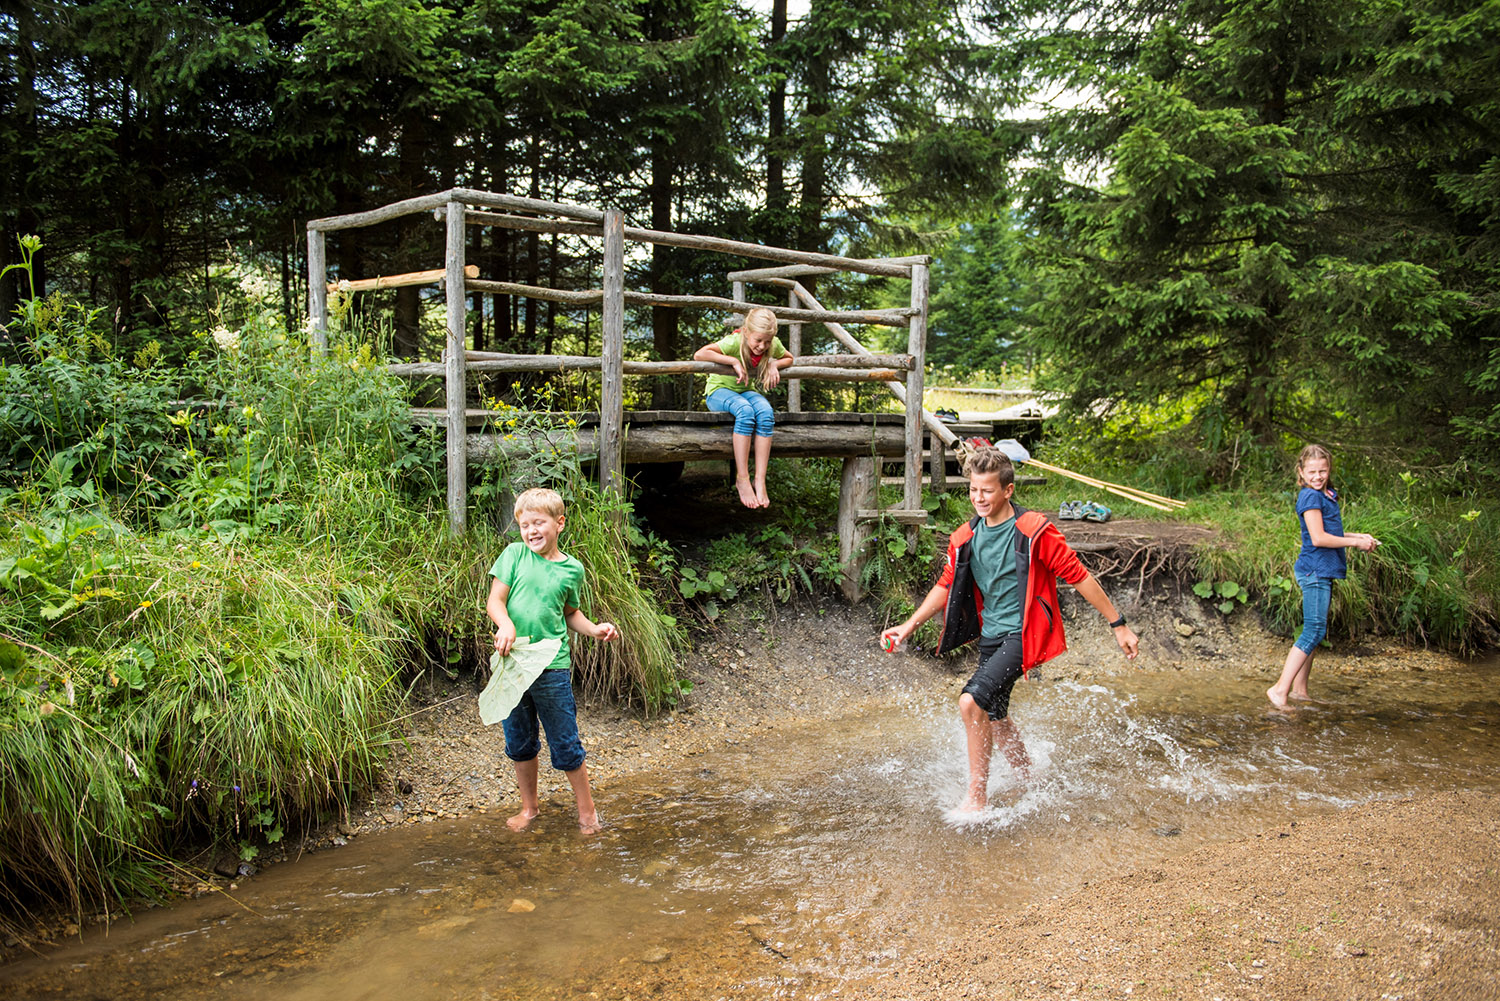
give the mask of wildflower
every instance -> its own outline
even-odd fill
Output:
[[[199,785],[199,781],[196,779],[191,780],[191,788],[197,789]]]
[[[238,351],[240,347],[240,336],[238,332],[232,331],[225,327],[221,326],[214,328],[211,334],[212,338],[219,349],[224,352],[233,353]]]
[[[243,418],[247,421],[253,420],[258,416],[257,413],[253,407],[246,405],[241,411]]]
[[[197,560],[193,560],[190,565],[190,569],[196,570],[202,568],[202,563]]]
[[[216,437],[223,439],[228,437],[234,429],[226,424],[221,423],[214,426],[213,432]]]
[[[190,427],[193,419],[193,415],[188,409],[181,409],[168,417],[169,423],[175,426],[186,429]]]
[[[57,706],[50,701],[46,701],[39,708],[40,714],[44,716],[51,715],[57,711]]]
[[[241,792],[241,787],[237,784],[232,787],[233,791],[237,794]]]
[[[269,298],[272,291],[270,283],[262,276],[258,274],[252,273],[242,277],[239,282],[240,289],[250,301],[258,303]]]
[[[340,294],[348,294],[351,289],[351,284],[349,280],[345,279],[340,279],[336,285],[336,291]]]
[[[140,600],[138,607],[143,609],[147,609],[154,605],[152,601],[148,599]]]

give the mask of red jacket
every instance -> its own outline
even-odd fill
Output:
[[[1065,651],[1066,646],[1056,583],[1058,576],[1075,586],[1089,574],[1056,526],[1040,513],[1016,506],[1018,593],[1025,595],[1022,604],[1022,663],[1023,673]],[[978,515],[952,533],[949,540],[946,563],[937,583],[950,589],[944,612],[944,625],[934,655],[944,654],[980,636],[984,598],[975,585],[969,565],[972,538],[979,521]]]

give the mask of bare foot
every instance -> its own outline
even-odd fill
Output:
[[[585,835],[591,835],[597,833],[601,830],[603,826],[596,811],[585,816],[580,813],[579,822],[579,828],[581,833]]]
[[[1285,709],[1287,706],[1287,697],[1279,693],[1274,686],[1266,690],[1266,695],[1276,709]]]
[[[741,503],[748,508],[756,508],[761,505],[753,487],[748,479],[741,479],[736,481],[736,485]]]
[[[1299,693],[1294,691],[1289,694],[1290,700],[1310,702],[1316,701],[1311,696],[1306,693]]]
[[[527,830],[530,824],[539,813],[535,810],[530,811],[522,810],[524,811],[510,817],[506,821],[507,827],[513,831],[520,832]]]
[[[757,484],[755,490],[758,506],[762,508],[768,508],[771,504],[764,484]]]
[[[971,793],[965,797],[964,801],[957,808],[959,812],[976,813],[985,810],[987,806],[987,797],[976,795]]]

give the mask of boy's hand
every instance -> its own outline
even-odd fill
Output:
[[[881,633],[881,643],[886,652],[894,652],[899,646],[905,642],[913,630],[907,622],[898,626],[890,628]]]
[[[1127,657],[1132,660],[1137,657],[1139,644],[1137,635],[1126,625],[1121,625],[1113,630],[1118,644]]]
[[[601,622],[597,624],[597,630],[595,638],[605,642],[610,642],[620,639],[621,635],[619,630],[613,623],[607,622]]]
[[[514,623],[507,621],[504,625],[498,626],[495,635],[494,646],[497,652],[503,657],[508,655],[514,645],[517,636]]]

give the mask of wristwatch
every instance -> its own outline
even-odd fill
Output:
[[[1110,628],[1118,628],[1126,624],[1127,620],[1122,612],[1117,619],[1108,623]]]

